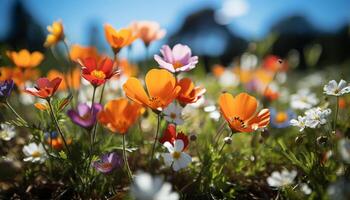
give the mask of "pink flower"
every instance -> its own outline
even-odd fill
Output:
[[[131,28],[145,44],[147,46],[149,46],[151,42],[161,39],[165,36],[166,32],[165,30],[160,28],[160,26],[157,22],[153,21],[136,21],[138,22],[133,22],[130,26]]]
[[[187,45],[177,44],[171,49],[168,45],[164,45],[160,50],[161,53],[163,57],[158,56],[160,55],[155,55],[154,58],[157,61],[161,68],[163,68],[173,73],[178,72],[190,71],[190,70],[195,68],[195,66],[198,62],[198,57],[196,56],[192,56],[192,54],[191,50]]]

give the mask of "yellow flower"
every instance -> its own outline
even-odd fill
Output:
[[[64,31],[63,26],[61,21],[54,21],[52,25],[47,27],[47,29],[50,33],[49,35],[48,33],[46,40],[44,44],[45,47],[50,47],[55,45],[64,38]]]
[[[23,49],[18,52],[12,51],[7,51],[7,54],[8,56],[17,67],[21,68],[25,68],[25,69],[29,68],[33,68],[39,65],[42,61],[44,57],[43,54],[37,51],[30,53],[28,50],[24,49]]]

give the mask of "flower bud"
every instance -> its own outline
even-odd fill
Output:
[[[232,142],[232,138],[230,137],[226,137],[225,136],[224,141],[226,144],[231,144]]]
[[[191,134],[190,137],[191,142],[192,141],[196,141],[197,139],[197,138],[196,134]]]
[[[261,136],[265,139],[269,137],[270,136],[270,132],[266,129],[263,129],[261,132]]]

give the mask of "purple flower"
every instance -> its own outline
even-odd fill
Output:
[[[123,165],[123,161],[120,155],[114,152],[113,152],[102,155],[100,158],[100,160],[94,162],[92,165],[96,170],[102,173],[110,173],[113,169],[121,167]]]
[[[71,109],[67,112],[68,115],[74,123],[80,126],[88,129],[92,128],[92,127],[96,122],[97,117],[97,113],[101,110],[102,110],[102,105],[97,103],[94,103],[91,110],[90,106],[89,106],[85,103],[81,103],[77,106],[77,110]]]
[[[274,108],[269,108],[270,112],[270,118],[271,126],[275,128],[285,128],[289,126],[290,126],[290,120],[294,118],[296,118],[296,114],[290,109],[289,109],[285,111],[278,111]]]
[[[167,45],[162,46],[160,50],[161,54],[162,54],[163,58],[158,55],[154,55],[154,59],[157,61],[161,68],[163,68],[173,73],[175,72],[179,72],[188,71],[194,68],[195,68],[195,66],[198,62],[198,57],[196,56],[192,56],[191,50],[187,45],[177,44],[172,49]]]
[[[1,100],[2,98],[6,99],[9,95],[10,96],[12,90],[14,86],[14,81],[12,80],[4,80],[6,81],[1,81],[0,84],[0,96]]]

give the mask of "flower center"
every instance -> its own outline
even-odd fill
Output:
[[[112,168],[112,164],[108,162],[106,163],[101,163],[100,167],[103,169],[111,169]]]
[[[172,113],[174,112],[170,113],[170,118],[172,119],[176,119],[177,116],[176,113]]]
[[[181,153],[176,151],[175,152],[174,151],[172,155],[174,159],[179,159],[181,157]]]
[[[285,122],[288,118],[288,117],[287,113],[283,112],[278,112],[276,115],[275,119],[277,123],[281,123]]]
[[[231,126],[236,127],[245,128],[246,126],[246,125],[242,119],[239,118],[241,117],[232,117],[230,121]]]
[[[160,99],[157,97],[152,97],[149,99],[151,108],[154,109],[162,108],[162,105]]]
[[[91,73],[91,75],[97,78],[98,79],[105,79],[106,76],[104,72],[99,70],[93,70]]]
[[[182,67],[183,65],[180,61],[176,61],[173,63],[173,67],[176,69]]]
[[[30,155],[35,158],[42,156],[41,155],[41,153],[39,151],[35,151]]]

